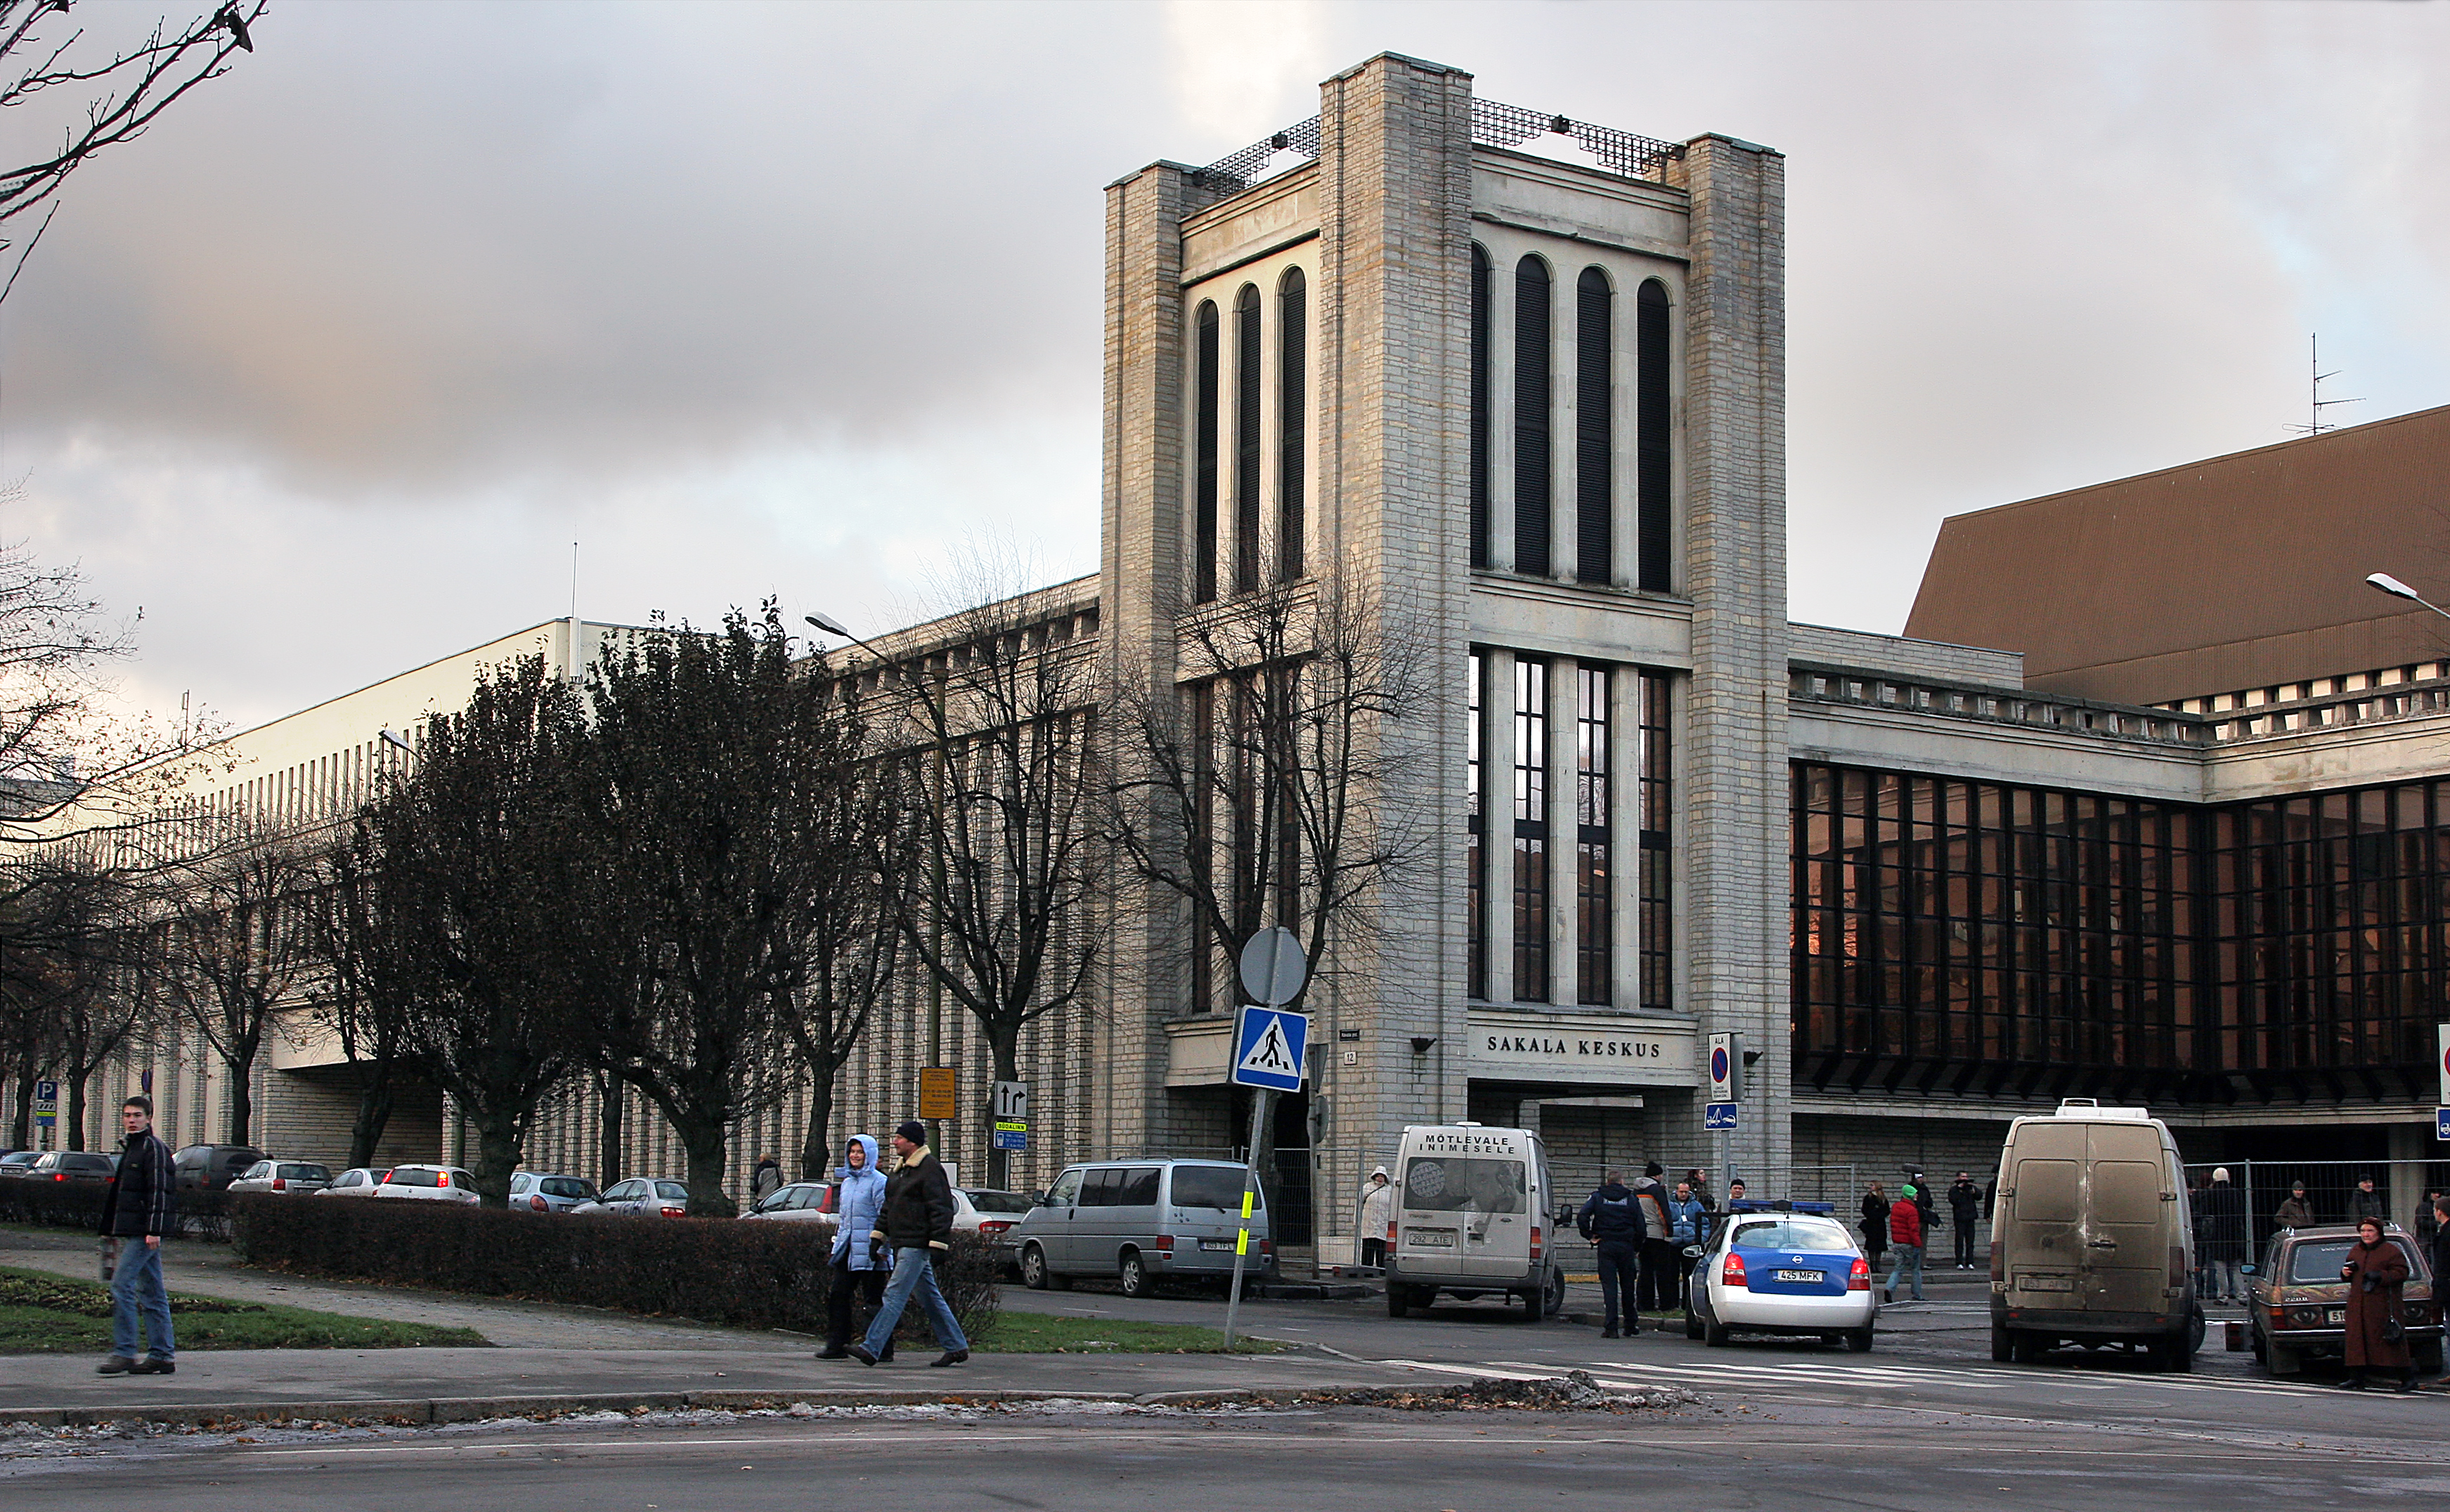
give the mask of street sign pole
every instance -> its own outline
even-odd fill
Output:
[[[1246,1149],[1246,1177],[1224,1328],[1226,1350],[1231,1350],[1235,1337],[1254,1194],[1258,1188],[1261,1140],[1276,1090],[1298,1090],[1307,1053],[1307,1017],[1271,1013],[1264,1028],[1254,1025],[1246,1007],[1237,1027],[1232,1081],[1252,1088],[1252,1114]],[[1254,1002],[1274,1011],[1297,998],[1306,983],[1309,962],[1292,931],[1278,926],[1261,931],[1246,943],[1237,961],[1241,983]],[[1270,1050],[1281,1051],[1290,1064],[1290,1085],[1286,1079]],[[1288,1021],[1300,1042],[1288,1043]]]

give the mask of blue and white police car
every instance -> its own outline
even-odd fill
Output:
[[[1817,1337],[1860,1353],[1872,1348],[1877,1307],[1870,1265],[1847,1227],[1831,1216],[1824,1203],[1739,1202],[1718,1220],[1696,1264],[1687,1291],[1686,1333],[1716,1347],[1736,1334]]]

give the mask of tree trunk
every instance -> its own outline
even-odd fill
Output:
[[[799,1180],[811,1182],[825,1180],[832,1159],[829,1126],[838,1069],[830,1064],[820,1065],[814,1056],[807,1058],[812,1081],[808,1115],[799,1164]]]
[[[229,1074],[229,1104],[228,1143],[241,1146],[249,1145],[252,1116],[251,1064],[224,1057],[224,1066]]]
[[[473,1172],[483,1207],[506,1210],[508,1186],[522,1155],[521,1120],[515,1115],[500,1113],[475,1115],[462,1110],[463,1121],[475,1125],[478,1135],[478,1152]]]
[[[349,1160],[352,1167],[372,1167],[375,1162],[375,1153],[392,1113],[395,1101],[387,1062],[372,1062],[380,1069],[366,1077],[361,1085],[360,1104],[353,1123]]]
[[[622,1179],[622,1145],[624,1137],[624,1088],[622,1083],[609,1073],[598,1071],[593,1077],[599,1098],[599,1191],[611,1187]]]
[[[72,1063],[66,1077],[67,1112],[67,1138],[63,1148],[68,1151],[79,1152],[86,1150],[87,1106],[87,1079]]]
[[[690,1217],[736,1217],[737,1206],[723,1186],[727,1173],[728,1138],[722,1125],[698,1126],[693,1123],[689,1126],[674,1125],[687,1157]]]
[[[1009,1190],[1010,1152],[996,1147],[993,1099],[991,1095],[982,1102],[982,1124],[987,1154],[985,1186],[995,1190]],[[1020,1025],[989,1031],[989,1044],[993,1057],[995,1080],[1018,1082],[1018,1044]]]
[[[16,1079],[15,1114],[11,1124],[10,1148],[20,1150],[30,1148],[32,1135],[32,1108],[39,1074],[29,1060],[21,1070]]]

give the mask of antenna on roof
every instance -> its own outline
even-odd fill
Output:
[[[2311,378],[2309,422],[2304,425],[2290,425],[2286,429],[2304,436],[2316,436],[2339,427],[2335,424],[2324,423],[2321,410],[2334,405],[2363,402],[2362,398],[2323,398],[2320,390],[2321,382],[2337,376],[2338,369],[2328,374],[2321,371],[2319,360],[2319,333],[2309,336],[2311,354],[2309,368]]]

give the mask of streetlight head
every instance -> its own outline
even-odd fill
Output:
[[[820,612],[804,614],[805,621],[815,629],[829,634],[851,639],[851,631],[832,618]]]
[[[2374,589],[2392,596],[2421,603],[2424,602],[2420,594],[2388,573],[2377,572],[2367,575],[2364,581]]]
[[[386,727],[380,730],[379,735],[382,742],[404,753],[413,754],[413,748],[409,741],[399,733]]]

